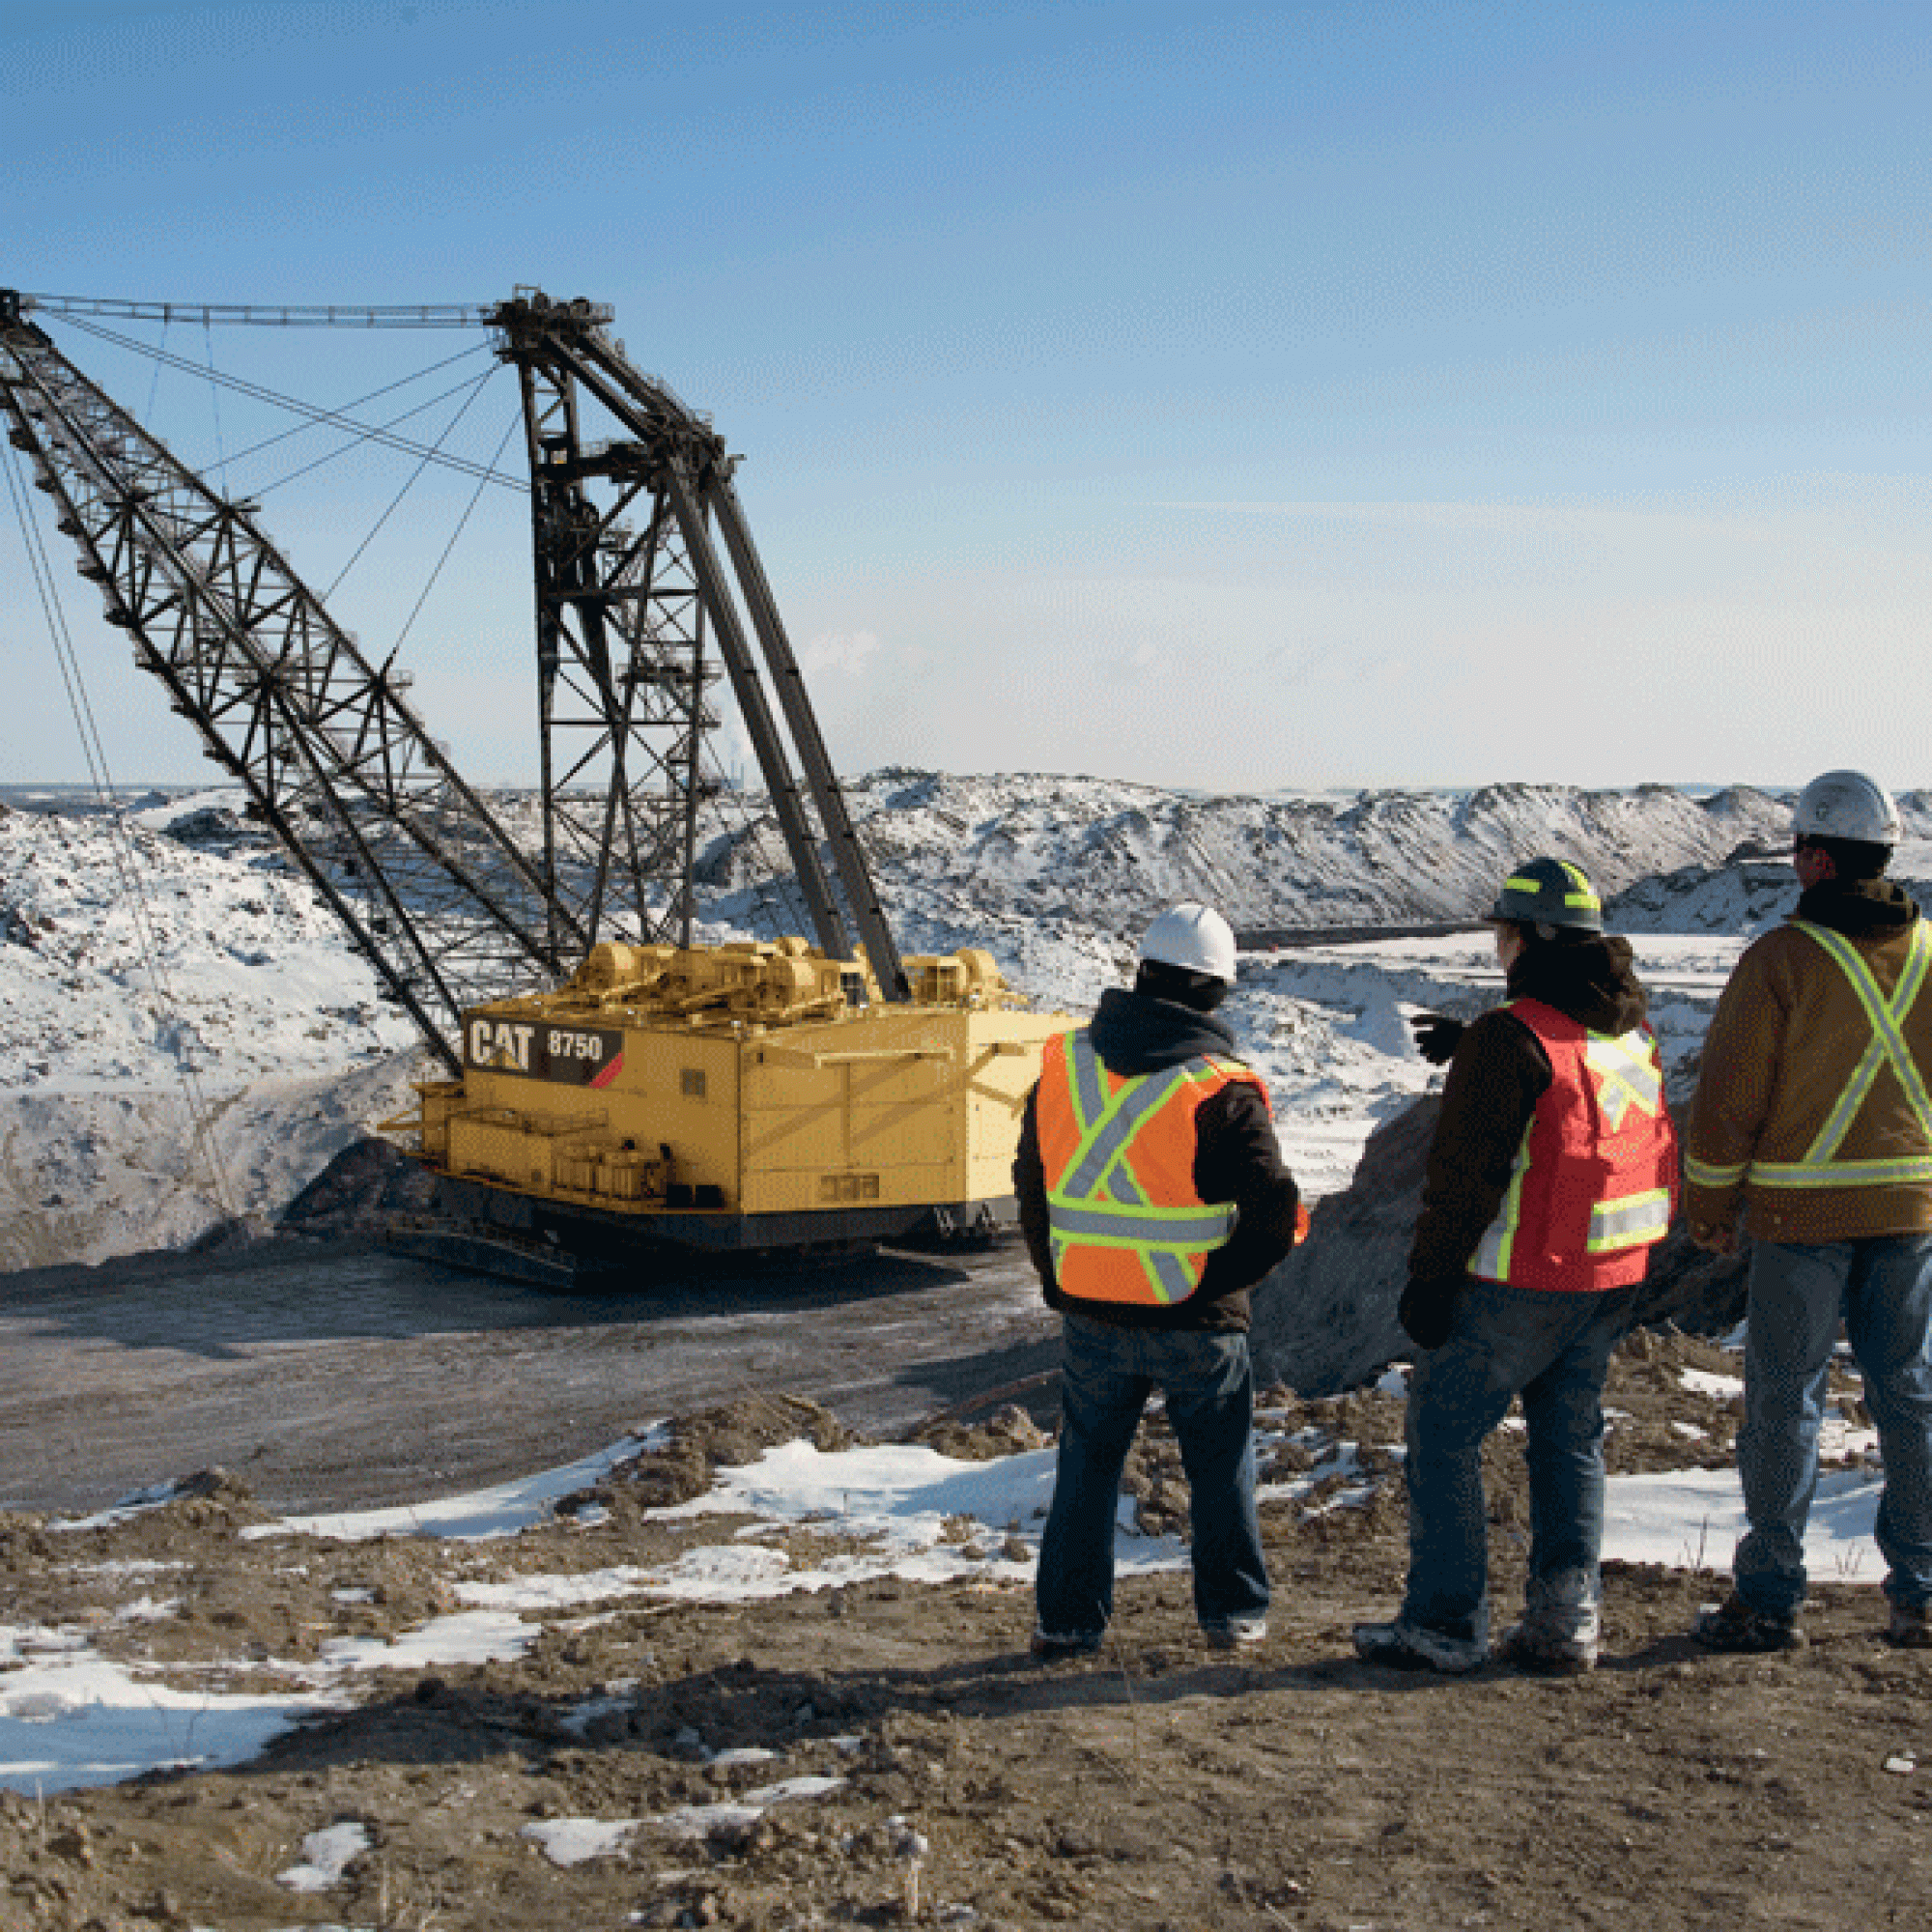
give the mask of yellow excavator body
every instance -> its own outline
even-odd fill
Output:
[[[697,948],[599,944],[571,980],[554,993],[491,1001],[464,1014],[462,1078],[421,1084],[418,1116],[393,1124],[414,1134],[416,1153],[437,1176],[563,1212],[708,1245],[756,1246],[906,1231],[933,1219],[942,1232],[1011,1219],[1010,1169],[1026,1094],[1037,1078],[1044,1042],[1077,1023],[1063,1014],[1027,1011],[982,950],[904,960],[912,999],[883,1003],[863,963],[832,960],[800,939]]]

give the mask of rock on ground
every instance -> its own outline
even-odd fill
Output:
[[[427,1214],[434,1206],[437,1192],[435,1177],[389,1141],[366,1135],[350,1142],[284,1208],[277,1223],[281,1232],[331,1239],[377,1235],[393,1216]]]

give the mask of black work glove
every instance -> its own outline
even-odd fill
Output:
[[[1465,1277],[1460,1275],[1432,1279],[1409,1278],[1399,1299],[1398,1318],[1401,1326],[1417,1348],[1434,1351],[1447,1340],[1454,1325],[1456,1304]]]
[[[1452,1057],[1466,1028],[1465,1022],[1444,1015],[1425,1012],[1411,1016],[1408,1022],[1413,1032],[1417,1050],[1426,1061],[1435,1065],[1444,1065]]]

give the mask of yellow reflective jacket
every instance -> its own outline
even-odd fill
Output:
[[[1742,956],[1721,997],[1707,1038],[1685,1145],[1686,1208],[1693,1232],[1729,1227],[1743,1205],[1745,1232],[1773,1241],[1814,1242],[1932,1231],[1932,931],[1921,918],[1855,939],[1820,923],[1796,918],[1756,940]]]

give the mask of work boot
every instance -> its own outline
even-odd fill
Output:
[[[1357,1655],[1364,1662],[1407,1670],[1427,1670],[1449,1675],[1463,1675],[1480,1668],[1487,1659],[1487,1645],[1475,1638],[1458,1638],[1399,1620],[1392,1622],[1354,1625],[1351,1637]]]
[[[1756,1654],[1803,1649],[1808,1640],[1792,1616],[1780,1616],[1754,1608],[1734,1593],[1720,1605],[1703,1605],[1692,1622],[1691,1635],[1705,1647],[1723,1652]]]
[[[1498,1661],[1524,1671],[1545,1675],[1581,1675],[1595,1669],[1599,1646],[1594,1638],[1560,1635],[1525,1620],[1511,1627],[1502,1637],[1494,1654]]]
[[[1932,1649],[1932,1604],[1894,1604],[1890,1607],[1887,1638],[1895,1647],[1913,1649]]]
[[[1257,1616],[1233,1617],[1223,1623],[1202,1626],[1202,1637],[1210,1650],[1232,1651],[1259,1644],[1265,1640],[1269,1630],[1265,1618]]]
[[[1080,1633],[1064,1634],[1052,1633],[1037,1626],[1031,1637],[1030,1650],[1034,1657],[1044,1662],[1059,1662],[1096,1654],[1102,1645],[1103,1634]]]
[[[1581,1674],[1595,1668],[1601,1634],[1601,1614],[1594,1570],[1574,1569],[1546,1577],[1532,1576],[1526,1581],[1524,1617],[1505,1634],[1496,1653],[1500,1660],[1527,1671],[1548,1674]]]

